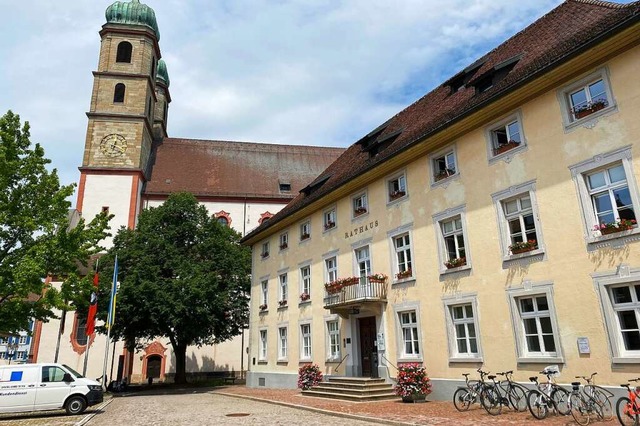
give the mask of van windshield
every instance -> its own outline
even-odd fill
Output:
[[[67,365],[65,364],[62,365],[77,378],[83,378],[85,377]]]

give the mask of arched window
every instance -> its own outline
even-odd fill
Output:
[[[123,41],[118,44],[116,59],[116,62],[129,63],[131,62],[132,50],[132,44],[126,41]]]
[[[228,221],[226,217],[222,216],[217,218],[218,223],[219,223],[225,226],[228,226]]]
[[[266,213],[262,213],[260,218],[258,221],[259,224],[261,224],[269,219],[274,215],[268,211],[264,212]]]
[[[157,69],[157,62],[155,57],[153,57],[152,61],[151,72],[151,76],[153,80],[155,80]]]
[[[223,210],[221,210],[221,211],[214,214],[214,216],[218,222],[219,223],[225,226],[230,226],[231,222],[231,218],[229,213]]]
[[[123,103],[125,98],[125,95],[126,87],[123,83],[119,83],[115,86],[113,103]]]

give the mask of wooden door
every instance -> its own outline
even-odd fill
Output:
[[[373,372],[372,354],[376,337],[376,325],[375,316],[358,318],[359,326],[360,350],[361,355],[362,375],[364,377],[371,377]]]

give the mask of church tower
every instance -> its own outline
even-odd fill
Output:
[[[93,72],[94,80],[88,120],[88,125],[78,193],[77,208],[87,219],[104,210],[114,215],[110,228],[115,231],[122,226],[134,227],[139,210],[142,189],[147,177],[149,159],[154,138],[159,139],[167,136],[166,119],[170,99],[168,91],[169,81],[165,63],[160,58],[159,40],[160,34],[153,9],[137,0],[126,2],[117,1],[106,9],[106,21],[100,32],[101,42],[98,69]]]

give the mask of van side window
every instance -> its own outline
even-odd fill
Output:
[[[42,368],[42,383],[53,382],[62,382],[64,377],[65,372],[61,368],[53,366],[46,366]]]

